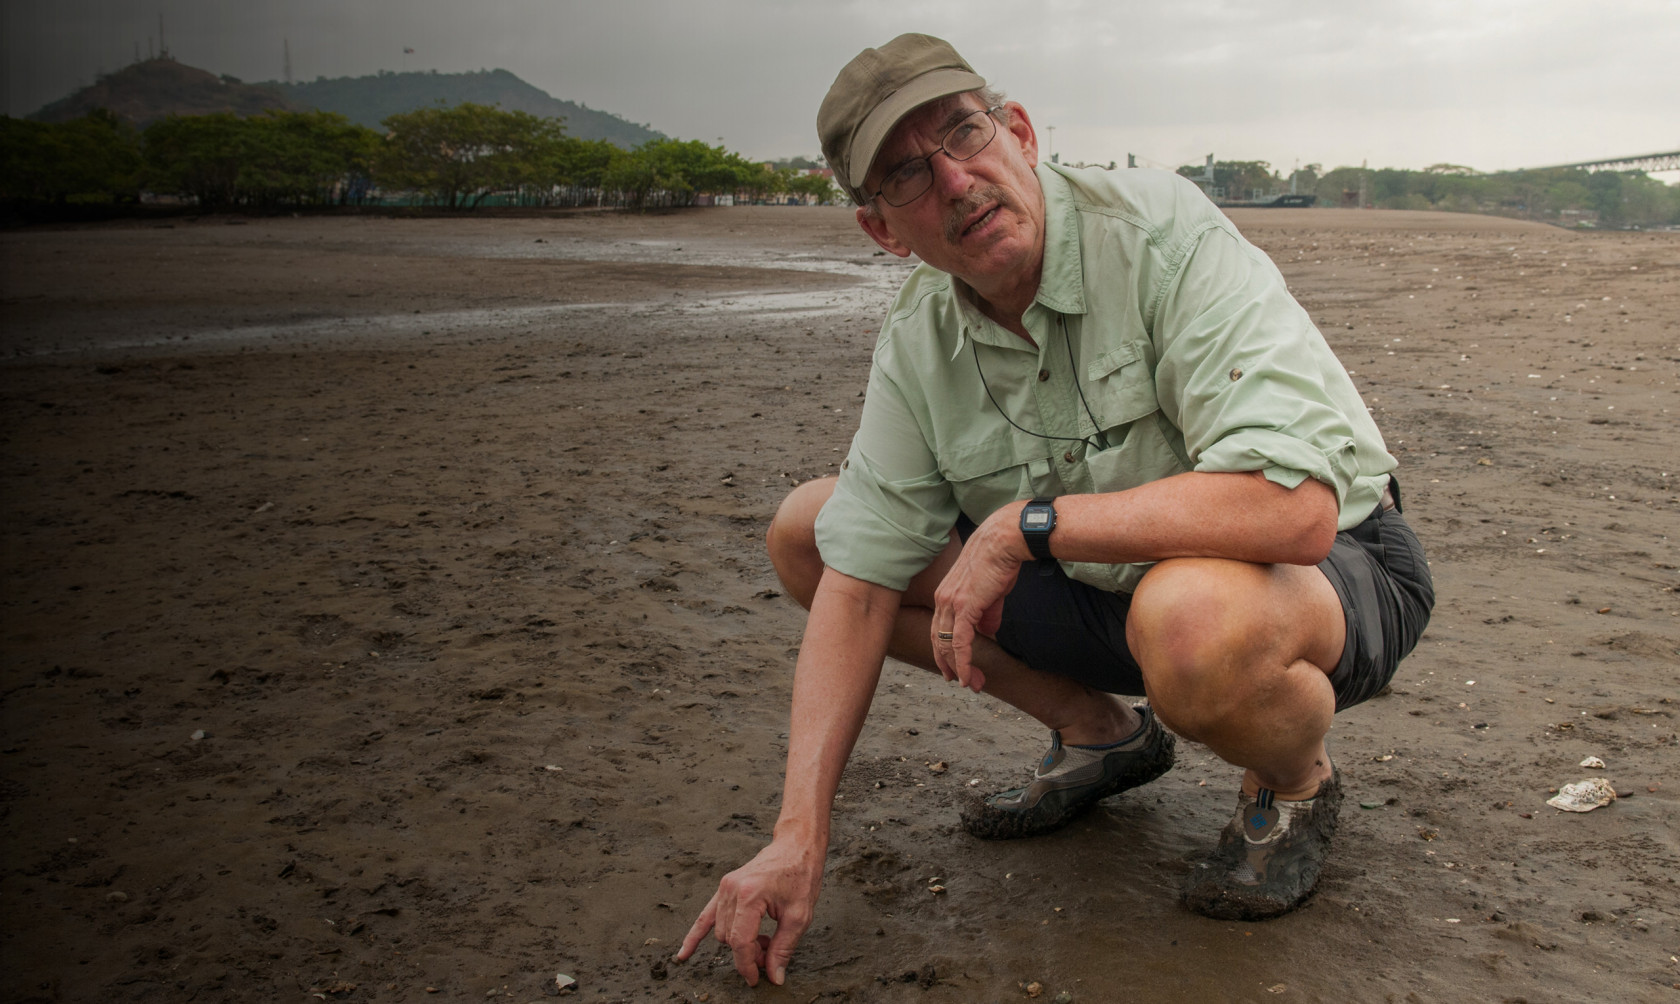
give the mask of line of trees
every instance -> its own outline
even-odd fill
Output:
[[[143,178],[141,149],[137,131],[108,112],[98,111],[79,119],[55,125],[0,116],[0,198],[20,202],[61,204],[85,192],[108,198],[137,195]]]
[[[1248,199],[1255,193],[1295,192],[1316,195],[1318,206],[1357,206],[1362,204],[1385,209],[1427,209],[1509,215],[1564,223],[1595,221],[1602,226],[1655,226],[1680,224],[1680,185],[1668,186],[1640,171],[1595,171],[1559,168],[1482,174],[1464,165],[1438,164],[1421,170],[1340,168],[1325,172],[1319,164],[1306,165],[1285,178],[1263,161],[1224,161],[1214,163],[1213,184],[1230,199]],[[1180,166],[1178,174],[1197,179],[1204,177],[1205,164]]]
[[[383,120],[384,133],[364,128],[333,112],[272,112],[246,117],[227,114],[167,117],[139,131],[104,111],[58,125],[0,117],[0,200],[32,204],[139,201],[142,192],[183,198],[207,209],[252,209],[401,202],[470,210],[486,204],[547,205],[686,206],[710,195],[755,201],[791,194],[822,202],[845,198],[827,177],[750,161],[717,145],[660,138],[626,151],[606,141],[568,137],[561,120],[471,103],[395,114]]]

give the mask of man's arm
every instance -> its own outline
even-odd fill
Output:
[[[1189,472],[1117,493],[1063,496],[1056,500],[1057,523],[1049,541],[1053,556],[1064,561],[1107,563],[1145,562],[1180,557],[1218,557],[1257,563],[1316,564],[1327,556],[1336,534],[1338,509],[1334,490],[1310,478],[1292,490],[1270,481],[1258,472],[1234,473]],[[971,661],[974,634],[994,635],[1001,619],[1002,600],[1014,583],[1021,563],[1032,559],[1018,526],[1022,501],[995,510],[974,532],[936,592],[933,630],[952,633],[950,642],[935,641],[934,651],[941,668],[978,693],[985,679]]]
[[[743,867],[727,874],[683,941],[677,961],[688,959],[709,930],[733,950],[736,969],[752,987],[757,985],[761,965],[775,985],[784,983],[786,965],[811,920],[820,889],[829,836],[831,806],[844,767],[869,709],[900,603],[901,593],[825,569],[812,602],[795,675],[787,764],[781,810],[771,843]],[[773,937],[759,936],[760,921],[766,914],[778,924]]]
[[[1057,499],[1058,521],[1051,541],[1052,551],[1060,560],[1108,563],[1155,561],[1176,557],[1218,557],[1258,563],[1317,564],[1328,555],[1337,531],[1338,507],[1334,489],[1310,478],[1293,490],[1274,483],[1258,472],[1231,473],[1189,472],[1118,493],[1064,497]],[[1019,505],[1006,507],[995,516],[1018,524]],[[1018,529],[1014,536],[1023,549]]]

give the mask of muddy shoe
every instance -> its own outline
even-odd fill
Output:
[[[1216,919],[1251,921],[1279,916],[1300,906],[1313,893],[1335,832],[1342,795],[1339,771],[1335,771],[1311,799],[1291,801],[1275,799],[1272,792],[1263,788],[1255,797],[1240,796],[1236,816],[1223,830],[1214,853],[1193,867],[1183,900],[1194,911]]]
[[[973,800],[962,808],[962,822],[968,833],[983,839],[1006,839],[1039,835],[1061,827],[1101,799],[1156,779],[1172,767],[1176,737],[1163,729],[1147,705],[1136,707],[1144,721],[1135,734],[1118,743],[1104,747],[1064,746],[1058,732],[1052,732],[1052,746],[1039,765],[1031,785]]]

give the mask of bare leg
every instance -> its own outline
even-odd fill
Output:
[[[985,674],[984,692],[1019,709],[1051,729],[1060,731],[1065,742],[1076,745],[1109,743],[1125,738],[1137,729],[1141,721],[1137,713],[1119,697],[1091,689],[1066,677],[1036,671],[1006,653],[989,638],[976,639],[975,662]],[[834,489],[833,479],[820,479],[798,486],[783,502],[767,534],[767,548],[784,586],[793,598],[808,610],[824,568],[814,538],[815,517]],[[892,635],[889,654],[902,661],[937,673],[930,640],[933,592],[960,552],[961,544],[954,533],[946,549],[908,586]]]
[[[1222,758],[1245,769],[1244,788],[1251,793],[1264,785],[1283,799],[1308,798],[1332,771],[1324,742],[1335,709],[1328,675],[1339,659],[1346,635],[1343,612],[1333,588],[1317,568],[1199,558],[1162,561],[1151,570],[1135,592],[1127,628],[1129,646],[1141,665],[1153,709],[1172,730],[1207,745]],[[976,661],[986,675],[985,691],[1063,734],[1071,744],[1099,744],[1123,738],[1137,728],[1138,717],[1124,701],[1060,676],[1034,671],[985,639],[976,647]],[[813,534],[816,515],[833,490],[833,480],[823,479],[800,486],[785,500],[767,536],[771,557],[789,594],[808,608],[823,570]],[[935,671],[929,639],[933,591],[962,547],[954,535],[950,545],[909,585],[894,631],[889,653],[903,661]]]
[[[1264,786],[1283,799],[1309,799],[1332,771],[1324,744],[1336,703],[1328,675],[1338,662],[1345,639],[1345,622],[1338,596],[1318,568],[1197,558],[1166,561],[1154,567],[1136,590],[1128,623],[1128,643],[1142,668],[1153,709],[1172,730],[1205,744],[1224,760],[1245,767],[1244,790],[1252,794]]]

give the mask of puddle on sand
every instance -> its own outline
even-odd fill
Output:
[[[739,291],[686,300],[613,301],[311,319],[292,322],[220,327],[204,327],[167,334],[125,338],[119,331],[90,333],[73,343],[61,343],[18,351],[13,358],[30,358],[93,351],[163,348],[200,350],[208,347],[282,345],[304,342],[341,342],[374,338],[453,337],[531,327],[565,316],[609,311],[618,317],[657,315],[752,314],[790,318],[861,312],[878,314],[884,311],[898,285],[896,275],[890,283],[872,282],[837,290],[774,292]]]
[[[638,240],[609,242],[561,239],[544,245],[460,242],[453,249],[468,259],[554,258],[567,260],[713,266],[810,272],[856,278],[856,284],[838,289],[762,292],[749,289],[694,298],[578,303],[345,317],[320,317],[289,322],[185,328],[168,333],[135,337],[125,328],[89,332],[74,340],[18,350],[11,358],[20,359],[95,351],[159,348],[174,349],[349,341],[373,338],[444,337],[497,332],[535,325],[563,316],[594,311],[613,311],[619,316],[697,316],[709,313],[748,314],[803,318],[837,313],[882,314],[916,260],[843,257],[810,252],[781,253],[772,248],[716,247],[705,241]]]
[[[541,243],[458,245],[458,250],[466,256],[482,258],[553,259],[573,261],[631,262],[658,264],[803,271],[852,277],[867,282],[878,281],[884,272],[894,277],[895,287],[918,260],[883,259],[873,253],[853,250],[844,255],[815,252],[791,252],[699,238],[686,241],[642,239],[605,242],[575,237],[555,237]]]

